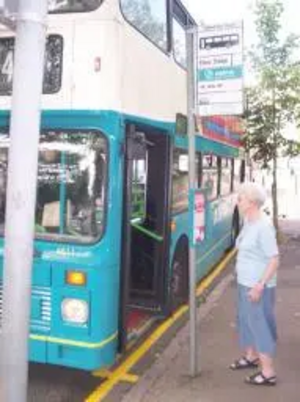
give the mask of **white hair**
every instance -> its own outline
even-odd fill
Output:
[[[244,195],[248,200],[254,203],[260,208],[265,204],[267,197],[266,193],[263,187],[256,183],[252,182],[246,182],[248,183],[243,183],[240,187],[238,192],[240,195]]]

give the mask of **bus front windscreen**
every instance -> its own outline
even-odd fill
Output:
[[[91,243],[100,238],[104,231],[107,183],[107,141],[103,135],[94,131],[56,131],[43,131],[40,135],[38,181],[35,221],[36,237],[43,240],[83,243]],[[0,136],[0,226],[3,235],[5,212],[8,150],[9,146],[9,136],[3,132]]]
[[[50,13],[62,13],[83,12],[87,12],[96,10],[101,4],[104,0],[48,0],[48,9]]]

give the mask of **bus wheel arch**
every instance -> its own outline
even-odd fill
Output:
[[[189,242],[187,236],[183,235],[177,242],[175,250],[172,261],[171,269],[170,292],[170,303],[172,311],[181,304],[187,301],[188,297],[189,283]]]

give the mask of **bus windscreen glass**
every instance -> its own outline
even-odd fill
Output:
[[[37,197],[35,213],[35,227],[36,237],[43,240],[82,243],[91,243],[100,238],[104,231],[106,202],[107,178],[107,140],[99,131],[73,130],[68,131],[58,130],[49,131],[40,133],[38,178],[37,187]],[[0,135],[0,233],[4,233],[8,152],[10,141],[8,134],[3,132]]]

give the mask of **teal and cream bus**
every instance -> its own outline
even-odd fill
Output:
[[[142,334],[156,320],[170,314],[186,297],[188,290],[188,198],[187,137],[180,123],[186,114],[186,71],[185,28],[196,23],[179,0],[50,0],[43,91],[43,106],[39,156],[38,187],[36,207],[36,235],[34,247],[30,333],[30,361],[91,370],[112,364],[129,341]],[[208,272],[232,243],[239,226],[234,192],[243,175],[243,165],[238,140],[240,132],[224,126],[218,119],[197,132],[197,187],[205,188],[207,225],[205,241],[197,249],[197,271],[199,280]],[[3,267],[3,234],[5,203],[5,190],[9,141],[8,132],[13,73],[14,36],[3,28],[0,32],[0,211],[2,238],[0,242],[1,271]],[[26,132],[24,132],[24,152],[26,152]]]

